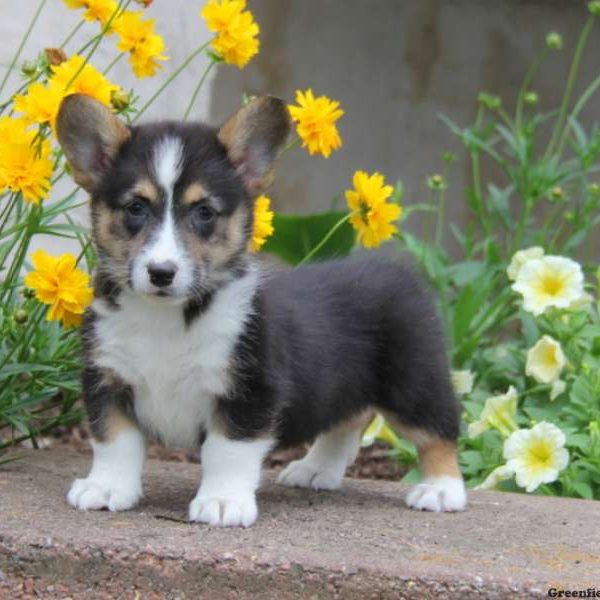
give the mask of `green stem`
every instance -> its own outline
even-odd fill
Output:
[[[203,84],[215,63],[211,59],[211,61],[206,68],[203,73],[192,95],[191,99],[185,112],[183,118],[184,122],[187,119],[193,107],[197,97]]]
[[[553,153],[557,144],[561,150],[565,142],[567,129],[564,129],[566,115],[577,76],[583,52],[594,24],[594,17],[592,14],[587,20],[580,35],[569,71],[564,95],[561,104],[556,124],[549,144],[545,153],[544,157],[547,158]]]
[[[593,81],[583,93],[578,101],[575,105],[568,119],[570,121],[577,118],[581,111],[593,95],[600,87],[600,75],[593,80]]]
[[[154,101],[187,66],[191,63],[193,59],[205,50],[210,43],[209,41],[199,47],[191,53],[188,57],[169,77],[158,89],[144,105],[139,111],[132,121],[133,122],[137,121],[141,116],[149,107]]]
[[[0,85],[0,94],[1,94],[17,61],[18,61],[22,51],[47,1],[48,0],[41,0],[30,24],[26,32],[23,37],[19,46]]]
[[[65,87],[67,91],[85,67],[110,28],[111,25],[118,15],[125,11],[132,0],[126,0],[123,6],[123,0],[120,0],[119,3],[114,11],[103,27],[99,35],[94,38],[94,41],[90,50],[87,54],[82,64],[72,77]]]
[[[85,23],[86,22],[82,19],[68,35],[60,45],[59,47],[62,49],[69,43]]]
[[[296,147],[300,144],[300,139],[299,137],[295,137],[281,150],[281,155],[290,150]]]
[[[118,54],[110,63],[103,72],[103,75],[107,75],[118,62],[123,58],[126,53],[122,52],[122,53]]]
[[[548,47],[545,48],[540,55],[527,72],[518,94],[515,118],[517,132],[520,128],[522,123],[522,117],[524,98],[525,95],[529,89],[530,85],[547,55],[549,51]]]
[[[303,265],[312,259],[337,231],[339,229],[349,220],[352,215],[350,212],[337,222],[323,238],[298,264],[297,266]]]
[[[446,184],[448,173],[447,165],[445,166],[442,174],[444,185],[439,191],[438,198],[438,204],[437,217],[435,231],[435,245],[439,248],[442,241],[443,228],[445,216],[446,200]]]

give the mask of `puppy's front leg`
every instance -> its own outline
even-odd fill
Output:
[[[273,439],[233,440],[218,432],[210,431],[201,449],[202,479],[198,492],[189,507],[189,517],[191,521],[203,522],[213,526],[239,526],[248,527],[257,520],[257,508],[255,494],[259,484],[262,463],[266,455],[274,445]]]
[[[112,511],[126,510],[136,505],[142,494],[142,473],[146,455],[146,446],[145,439],[133,417],[126,414],[126,406],[130,400],[131,390],[113,375],[94,368],[85,368],[83,375],[84,398],[92,432],[93,463],[89,475],[85,478],[74,481],[67,495],[68,502],[75,508],[82,510],[96,510],[107,508]]]

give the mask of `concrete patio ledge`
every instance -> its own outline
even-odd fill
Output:
[[[77,513],[64,502],[64,492],[73,477],[84,475],[90,458],[62,450],[26,451],[22,460],[0,468],[0,598],[226,598],[431,598],[440,596],[462,598],[548,597],[548,589],[576,590],[600,586],[600,503],[487,492],[471,493],[469,510],[459,514],[433,514],[408,511],[401,502],[405,489],[393,482],[346,480],[343,490],[335,493],[288,489],[274,484],[272,473],[267,475],[259,497],[260,515],[257,525],[249,529],[214,529],[185,522],[187,505],[196,489],[200,469],[195,465],[149,461],[145,483],[146,496],[138,509],[125,513],[94,512]]]

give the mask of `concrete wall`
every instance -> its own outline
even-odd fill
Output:
[[[436,116],[442,112],[464,126],[474,118],[477,94],[482,89],[502,96],[510,107],[524,74],[543,44],[546,31],[557,30],[565,37],[565,50],[552,55],[535,85],[545,109],[557,106],[564,85],[571,53],[586,15],[585,2],[568,0],[249,0],[249,5],[261,27],[261,52],[244,71],[223,65],[205,87],[195,114],[220,122],[239,106],[242,93],[272,93],[293,101],[295,90],[308,88],[341,101],[346,114],[339,123],[345,146],[326,161],[296,149],[283,158],[272,194],[277,209],[285,211],[319,211],[330,206],[332,198],[348,187],[355,169],[380,170],[391,182],[401,177],[406,187],[406,203],[427,200],[426,176],[441,169],[441,153],[446,150],[461,152],[461,147]],[[202,3],[188,0],[155,0],[147,13],[158,18],[158,31],[165,36],[171,60],[162,78],[137,81],[124,60],[111,74],[112,79],[126,88],[133,87],[146,99],[174,67],[208,36],[198,14]],[[43,16],[22,56],[31,57],[44,47],[57,45],[77,22],[77,13],[67,10],[60,0],[48,0]],[[6,67],[37,4],[37,0],[0,1],[0,69]],[[183,112],[205,62],[200,57],[159,100],[147,116],[179,117]],[[469,177],[464,159],[453,169],[450,192],[450,220],[462,221],[463,191]],[[600,69],[600,29],[596,28],[584,59],[581,82],[589,82]],[[102,48],[95,63],[101,69],[113,55],[111,41]],[[600,96],[585,114],[585,121],[600,120]],[[84,36],[79,35],[69,48],[76,49]],[[96,25],[89,24],[86,33],[96,31]]]
[[[345,146],[326,161],[297,150],[283,158],[273,193],[278,209],[311,212],[329,207],[332,197],[349,187],[355,169],[380,170],[391,182],[399,178],[405,182],[407,203],[427,200],[426,176],[441,169],[441,155],[446,149],[461,152],[461,147],[438,117],[441,112],[464,126],[475,118],[477,92],[484,90],[500,95],[511,108],[524,74],[545,43],[546,32],[556,30],[565,37],[565,50],[552,54],[533,87],[541,95],[543,109],[558,106],[573,49],[587,13],[585,3],[572,0],[304,0],[250,0],[249,4],[262,27],[262,53],[241,73],[223,68],[215,78],[211,114],[217,120],[223,119],[243,90],[256,94],[267,92],[293,100],[295,90],[312,87],[315,92],[340,100],[346,113],[339,123]],[[454,169],[450,191],[450,220],[463,221],[463,192],[469,176],[464,159]],[[595,29],[583,62],[581,82],[589,82],[600,70],[600,28]],[[585,120],[600,120],[600,95],[585,115]]]
[[[193,50],[209,39],[209,33],[199,15],[201,4],[187,0],[156,0],[145,13],[157,19],[157,30],[165,38],[170,59],[161,75],[141,80],[134,76],[126,60],[121,60],[109,74],[110,79],[127,90],[133,88],[142,99],[142,103],[152,95],[175,67],[181,63]],[[82,11],[68,10],[62,0],[48,0],[23,52],[20,61],[33,58],[45,48],[58,46],[79,21]],[[15,2],[0,0],[0,78],[2,78],[39,4],[38,0],[22,0]],[[159,118],[178,118],[182,116],[188,104],[190,96],[207,63],[203,57],[198,57],[156,101],[144,115],[144,119]],[[114,39],[109,38],[101,44],[91,63],[100,70],[104,69],[116,55]],[[89,23],[84,26],[66,48],[69,53],[74,53],[98,31],[98,24]],[[194,113],[198,118],[205,119],[208,115],[211,90],[211,75],[196,102]],[[36,236],[34,246],[50,247],[56,252],[70,249],[77,246],[61,239]],[[53,190],[51,199],[58,198],[69,192],[73,187],[72,182],[66,178]],[[15,70],[0,100],[4,101],[9,92],[19,87],[21,80],[19,69]],[[80,209],[75,217],[83,223],[87,222],[87,209]],[[86,199],[83,191],[80,199]]]

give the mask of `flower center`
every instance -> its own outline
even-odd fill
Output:
[[[550,296],[560,296],[564,292],[565,288],[565,283],[562,277],[555,274],[548,274],[542,279],[540,287],[542,292]]]
[[[551,465],[552,453],[551,449],[547,443],[543,440],[532,442],[527,451],[527,456],[530,469],[539,470],[547,468]]]

